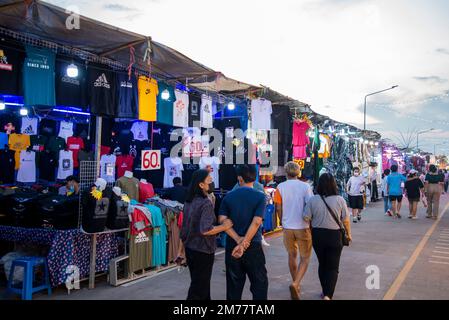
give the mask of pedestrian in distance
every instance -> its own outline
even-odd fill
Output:
[[[209,185],[213,181],[207,170],[198,170],[193,173],[186,200],[184,207],[184,213],[183,224],[181,230],[181,239],[184,245],[180,250],[178,261],[183,259],[183,248],[185,251],[185,256],[190,273],[191,281],[188,293],[187,300],[211,300],[210,289],[210,284],[216,248],[216,235],[221,232],[225,231],[232,227],[232,221],[228,219],[223,219],[220,225],[216,226],[216,217],[214,211],[214,207],[208,197]]]
[[[342,234],[341,229],[344,228],[350,241],[352,242],[349,214],[346,202],[343,197],[339,196],[335,179],[330,173],[324,173],[319,179],[317,189],[317,195],[313,196],[308,202],[303,216],[304,220],[311,223],[313,248],[317,256],[319,264],[318,273],[322,289],[322,298],[330,301],[333,297],[338,278],[340,259],[343,247]]]
[[[429,167],[429,171],[425,178],[425,191],[427,199],[428,204],[427,213],[427,218],[431,218],[436,220],[439,214],[439,207],[440,197],[443,192],[444,188],[444,175],[439,173],[436,166],[432,164]]]
[[[390,174],[391,173],[390,169],[386,169],[383,174],[382,181],[382,195],[384,203],[384,211],[386,216],[392,216],[391,208],[391,204],[387,191],[387,178]]]
[[[303,219],[303,215],[306,203],[313,195],[312,188],[307,183],[303,182],[298,179],[301,171],[300,166],[296,163],[292,161],[287,163],[284,167],[287,177],[287,181],[280,183],[277,188],[274,198],[276,209],[279,214],[283,230],[283,235],[284,245],[288,254],[288,262],[292,280],[290,287],[290,293],[293,300],[300,300],[301,282],[308,268],[312,251],[312,237],[310,228],[310,224]],[[298,252],[300,260],[298,265]]]
[[[409,204],[409,218],[414,220],[417,219],[417,211],[418,205],[421,199],[421,197],[424,191],[424,185],[420,179],[416,170],[413,169],[409,171],[409,174],[405,183],[405,189]]]
[[[377,176],[378,178],[377,171],[377,164],[371,167],[370,183],[371,181],[371,202],[376,202],[378,199],[378,193]]]
[[[349,202],[349,206],[352,210],[353,222],[356,223],[361,220],[361,213],[364,208],[363,194],[365,191],[366,183],[365,178],[360,175],[360,170],[357,166],[353,171],[353,175],[347,183],[347,190]]]
[[[448,192],[449,184],[449,174],[448,170],[445,169],[444,172],[444,192],[446,193]]]
[[[393,215],[396,218],[401,218],[400,212],[403,198],[403,187],[407,179],[404,175],[398,173],[398,165],[392,165],[390,171],[391,169],[391,174],[387,178],[387,192],[392,205]]]
[[[264,194],[254,189],[254,183],[256,179],[256,166],[255,165],[238,165],[236,169],[240,187],[235,190],[228,193],[223,199],[219,211],[219,222],[229,219],[233,221],[233,227],[227,230],[225,255],[227,300],[241,300],[247,276],[251,284],[250,289],[254,300],[267,300],[268,286],[267,270],[265,265],[266,261],[262,246],[262,220],[265,213],[266,205],[266,198]]]

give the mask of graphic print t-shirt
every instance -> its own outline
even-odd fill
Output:
[[[173,180],[176,176],[182,178],[182,174],[183,168],[182,159],[180,158],[173,158],[167,157],[169,158],[164,159],[164,182],[163,187],[166,188],[174,187]]]
[[[175,90],[175,95],[176,99],[174,103],[173,118],[173,126],[182,127],[188,127],[189,118],[188,114],[190,113],[188,112],[189,106],[189,97],[187,93],[179,90]]]
[[[117,112],[117,116],[120,118],[131,118],[135,119],[138,115],[138,101],[137,80],[134,74],[132,74],[130,79],[128,74],[121,73],[117,75],[117,85],[119,89],[118,97]]]
[[[45,150],[45,144],[46,146],[48,140],[46,136],[40,135],[34,135],[30,137],[30,139],[32,150],[36,152],[36,166],[39,166],[40,157],[41,153]]]
[[[100,177],[104,179],[109,183],[111,183],[115,182],[116,159],[116,155],[103,155],[100,160]]]
[[[71,152],[72,150],[73,156],[74,168],[78,168],[79,166],[78,157],[79,151],[83,149],[84,147],[84,142],[82,138],[78,137],[72,137],[74,136],[67,138],[67,147]]]
[[[9,149],[13,151],[15,151],[15,168],[16,170],[20,168],[20,153],[22,150],[26,150],[31,144],[30,143],[30,137],[29,135],[21,134],[11,134],[9,137]]]
[[[22,95],[21,91],[22,87],[21,80],[22,66],[25,56],[25,54],[21,51],[19,47],[13,49],[10,45],[4,46],[4,44],[0,39],[0,93],[7,95]],[[2,81],[2,79],[7,79],[7,81]]]
[[[67,151],[61,150],[59,153],[59,163],[58,170],[57,179],[62,180],[66,179],[68,176],[73,175],[73,155],[72,151]]]
[[[174,89],[169,85],[165,83],[160,81],[158,84],[158,89],[159,93],[157,97],[157,121],[164,124],[173,125],[173,113],[174,103],[176,99]],[[161,98],[164,96],[166,99]]]
[[[47,49],[33,47],[31,46],[26,46],[26,57],[23,68],[24,100],[25,105],[30,106],[37,105],[56,106],[55,91],[55,53]]]
[[[67,142],[67,138],[73,136],[73,123],[71,122],[61,121],[60,126],[60,128],[58,136],[62,138]]]
[[[219,175],[220,159],[217,157],[202,157],[199,163],[200,169],[205,169],[207,165],[211,166],[212,170],[210,174],[214,183],[217,188],[220,186],[219,183]]]
[[[83,109],[87,109],[88,102],[87,99],[86,72],[85,67],[77,63],[73,63],[77,68],[78,68],[78,77],[69,77],[67,74],[67,70],[68,66],[72,64],[71,61],[56,61],[56,99],[57,105],[64,106],[78,107]]]
[[[212,128],[213,126],[212,104],[212,98],[206,95],[202,95],[201,104],[201,111],[200,115],[201,121],[201,127],[206,128]]]
[[[37,135],[38,125],[38,118],[35,118],[23,117],[22,120],[21,132],[22,134],[33,135]]]
[[[91,67],[88,70],[88,79],[87,83],[89,96],[90,112],[95,115],[110,117],[114,117],[116,109],[116,78],[115,74],[112,70],[106,69],[103,65],[102,69]]]
[[[33,151],[27,151],[23,150],[20,154],[20,167],[18,171],[17,177],[17,181],[19,182],[26,183],[31,183],[36,182],[36,164],[35,159],[36,153]]]
[[[133,171],[134,158],[132,156],[128,155],[120,155],[122,156],[117,156],[116,160],[117,174],[117,178],[124,176],[125,172],[128,171]]]
[[[134,139],[135,140],[141,141],[148,140],[148,122],[140,121],[136,122],[134,122],[131,128],[131,132],[133,133]]]
[[[200,114],[201,102],[201,98],[199,95],[195,94],[189,94],[189,127],[200,127]]]
[[[139,120],[147,121],[151,122],[157,120],[156,98],[158,94],[158,85],[156,80],[143,76],[138,77],[138,84],[139,106]]]
[[[271,121],[272,105],[271,101],[264,99],[256,99],[251,101],[251,113],[252,129],[257,130],[271,130]]]

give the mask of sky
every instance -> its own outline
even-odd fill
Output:
[[[419,136],[420,148],[433,153],[436,144],[437,153],[449,154],[449,97],[440,97],[449,91],[449,1],[444,0],[217,0],[129,0],[125,2],[117,0],[76,1],[72,0],[47,0],[52,3],[64,7],[76,5],[82,15],[128,30],[146,35],[185,54],[195,60],[234,79],[256,85],[262,84],[291,97],[311,105],[313,110],[339,121],[363,127],[363,101],[366,94],[399,85],[396,89],[367,98],[367,129],[375,130],[394,142],[401,143],[401,135],[410,135],[416,145],[416,135],[407,133],[435,129]],[[438,97],[427,101],[428,97]]]

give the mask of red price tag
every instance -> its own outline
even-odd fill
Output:
[[[143,150],[142,153],[141,161],[141,166],[142,170],[157,170],[161,168],[161,151],[159,150]]]

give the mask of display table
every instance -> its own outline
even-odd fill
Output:
[[[78,266],[81,278],[89,276],[90,266],[91,242],[92,237],[83,233],[79,229],[65,230],[40,229],[6,226],[0,226],[0,240],[22,243],[29,243],[41,245],[48,245],[50,248],[47,256],[51,285],[55,287],[61,284],[65,283],[67,277],[66,268],[71,265]],[[109,266],[109,261],[118,256],[118,240],[115,234],[111,233],[106,233],[97,235],[96,252],[96,272],[108,271]]]

